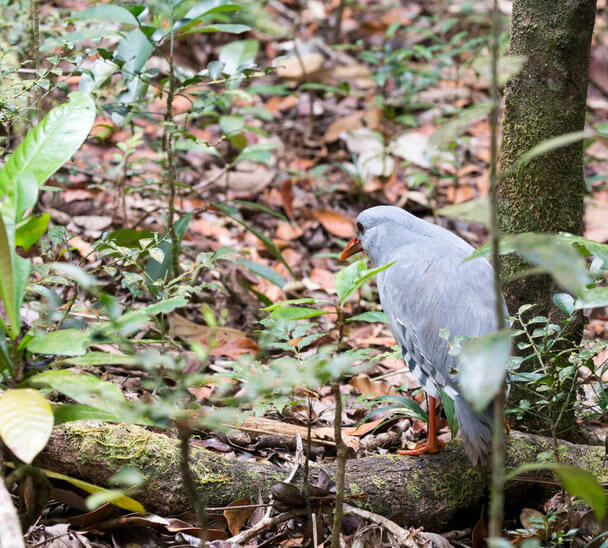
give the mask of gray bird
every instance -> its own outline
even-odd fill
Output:
[[[449,330],[450,338],[457,336],[477,337],[497,330],[493,268],[487,260],[477,259],[462,263],[464,259],[474,251],[473,247],[456,235],[394,206],[377,206],[364,211],[357,216],[356,235],[343,250],[340,260],[364,250],[376,267],[396,261],[393,265],[378,274],[377,279],[380,301],[390,320],[391,331],[401,347],[404,359],[413,375],[429,397],[429,423],[426,443],[412,451],[399,451],[404,454],[436,453],[439,449],[436,424],[436,406],[440,388],[453,399],[465,451],[474,465],[487,465],[491,442],[492,415],[490,408],[479,415],[461,395],[454,371],[457,366],[456,358],[448,354],[448,343],[438,335],[443,327]]]

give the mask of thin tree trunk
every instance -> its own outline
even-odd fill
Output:
[[[583,228],[583,201],[585,188],[583,170],[583,142],[558,149],[510,172],[521,155],[547,139],[584,128],[590,49],[595,13],[595,0],[514,0],[511,32],[510,55],[527,55],[527,61],[522,71],[510,81],[506,88],[502,146],[500,154],[501,173],[509,173],[500,182],[498,188],[500,228],[506,233],[566,231],[581,235]],[[532,315],[544,315],[559,321],[560,311],[552,304],[552,295],[560,291],[548,275],[536,275],[510,282],[504,289],[509,310],[514,314],[522,304],[535,303]],[[503,262],[503,279],[510,279],[525,266],[517,257],[507,256]],[[528,416],[519,427],[536,432],[547,432],[548,423]],[[511,390],[510,403],[515,404],[523,399],[531,400],[530,393],[524,393],[515,382]],[[582,315],[571,330],[571,340],[578,343],[582,330]],[[565,432],[574,424],[574,416],[570,413],[558,427]]]

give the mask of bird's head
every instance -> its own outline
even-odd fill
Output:
[[[389,255],[404,244],[404,238],[408,238],[408,233],[414,233],[425,230],[428,224],[418,219],[413,215],[398,207],[392,206],[378,206],[363,210],[356,219],[356,234],[345,247],[340,256],[341,261],[361,251],[366,252],[374,264],[380,265],[390,261]]]

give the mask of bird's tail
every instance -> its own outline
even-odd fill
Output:
[[[489,466],[491,448],[492,426],[492,410],[491,406],[482,413],[478,413],[474,411],[469,403],[461,396],[455,397],[455,411],[463,441],[463,448],[473,465],[485,467]]]

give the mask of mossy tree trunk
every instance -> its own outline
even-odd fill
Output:
[[[585,188],[583,170],[583,142],[552,151],[511,172],[519,157],[536,145],[548,139],[584,128],[591,40],[595,16],[595,0],[514,0],[511,32],[510,55],[526,55],[527,61],[522,71],[510,81],[506,88],[502,144],[500,154],[501,173],[506,174],[499,182],[498,190],[500,229],[504,233],[543,232],[565,231],[581,235],[583,228],[583,202]],[[509,310],[514,314],[522,304],[533,303],[537,305],[530,313],[559,320],[559,310],[553,305],[552,295],[560,291],[548,275],[535,275],[509,282],[504,289]],[[503,279],[510,279],[526,266],[515,256],[503,258]],[[547,431],[548,422],[530,414],[519,427],[539,433]],[[509,400],[511,406],[523,399],[531,400],[530,394],[514,383]],[[565,416],[557,431],[573,431],[574,418],[571,413]],[[582,328],[582,315],[571,331],[571,340],[578,342]]]

